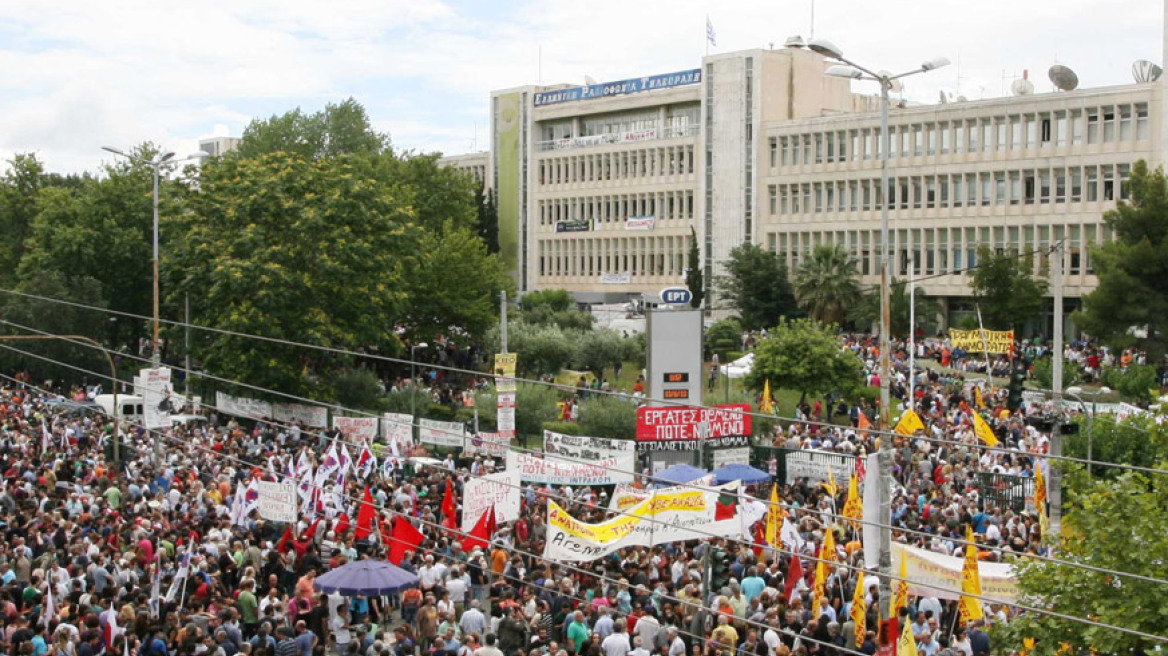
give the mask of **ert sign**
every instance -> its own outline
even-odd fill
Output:
[[[664,304],[677,305],[690,303],[693,297],[692,292],[686,288],[682,287],[675,287],[673,288],[665,288],[660,292],[660,296]]]

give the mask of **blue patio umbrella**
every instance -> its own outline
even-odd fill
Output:
[[[336,592],[346,596],[364,595],[375,596],[395,593],[417,584],[418,576],[383,560],[372,560],[366,559],[349,563],[315,578],[314,585],[316,589],[330,594]]]
[[[769,481],[771,477],[768,473],[747,465],[741,464],[730,464],[714,470],[715,483],[722,484],[737,480],[747,483],[759,483]]]
[[[685,464],[677,464],[669,467],[654,475],[653,482],[659,486],[688,483],[707,475],[707,471],[700,468]]]

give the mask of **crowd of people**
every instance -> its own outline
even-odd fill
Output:
[[[419,577],[418,585],[399,594],[367,598],[322,594],[312,585],[317,575],[361,558],[384,558],[390,547],[379,532],[358,540],[348,517],[303,515],[294,527],[266,521],[253,512],[232,518],[240,485],[254,478],[276,478],[307,458],[315,463],[339,435],[263,421],[181,425],[163,432],[113,426],[107,416],[58,414],[52,402],[77,390],[48,390],[13,382],[0,391],[0,468],[6,473],[0,515],[7,539],[0,551],[5,656],[190,655],[321,656],[325,655],[548,656],[869,654],[898,636],[880,636],[877,577],[865,577],[863,629],[851,612],[858,573],[865,568],[859,528],[835,515],[847,490],[830,491],[817,480],[779,481],[782,506],[800,535],[802,576],[792,574],[792,550],[759,545],[750,535],[629,548],[588,563],[560,563],[542,559],[549,497],[584,521],[608,517],[605,488],[562,488],[523,483],[520,517],[499,528],[486,546],[462,550],[464,534],[443,525],[442,503],[449,485],[457,499],[468,479],[491,471],[485,463],[449,454],[440,465],[415,466],[406,460],[345,479],[332,493],[354,505],[370,490],[383,525],[406,517],[425,537],[399,564]],[[1008,452],[984,451],[972,429],[973,397],[962,381],[921,373],[918,410],[927,430],[895,441],[895,539],[935,552],[959,554],[966,527],[972,527],[987,562],[1044,549],[1035,513],[986,501],[977,474],[991,472],[1030,477],[1046,448],[1046,437],[1024,424],[1020,413],[987,413]],[[962,627],[954,601],[912,597],[901,613],[924,654],[989,655],[987,624],[1010,621],[1006,608],[987,608],[986,621]],[[817,425],[823,413],[806,409],[804,422],[789,422],[775,438],[784,447],[861,455],[877,448],[877,436],[860,428],[854,407],[850,427]],[[821,608],[810,608],[816,550],[830,530],[838,546]],[[702,561],[711,549],[730,553],[731,578],[714,590]],[[105,460],[106,444],[121,439],[132,457],[117,465]],[[163,462],[152,462],[149,445],[164,439]],[[764,500],[771,488],[762,484],[749,490]],[[1001,400],[986,389],[986,403],[999,407]]]

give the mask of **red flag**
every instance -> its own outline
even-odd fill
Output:
[[[335,529],[335,533],[339,539],[350,527],[351,523],[347,513],[342,513],[338,519]]]
[[[448,477],[446,481],[446,487],[443,499],[441,505],[441,511],[445,519],[442,525],[452,528],[457,528],[457,514],[456,503],[454,497],[452,480]]]
[[[467,536],[461,543],[462,551],[469,554],[475,547],[486,547],[496,528],[496,523],[494,509],[492,505],[483,513]]]
[[[370,488],[366,486],[364,498],[360,506],[357,518],[355,534],[355,539],[360,540],[366,538],[372,533],[375,514],[375,509]]]
[[[784,599],[789,603],[792,592],[795,588],[799,580],[803,578],[804,574],[800,558],[793,554],[786,578],[784,592]]]
[[[320,518],[317,518],[306,530],[304,533],[304,539],[313,539],[315,535],[318,526],[321,520]]]
[[[276,548],[278,552],[283,553],[287,552],[291,547],[291,542],[293,541],[294,537],[292,533],[291,525],[288,525],[283,535],[279,541]]]
[[[755,523],[753,538],[754,541],[753,550],[756,557],[761,557],[762,555],[763,549],[766,544],[765,529],[765,521],[760,521]]]
[[[394,519],[392,530],[388,539],[389,547],[388,560],[395,565],[399,565],[407,551],[417,551],[424,540],[424,535],[419,531],[405,518],[399,516]]]

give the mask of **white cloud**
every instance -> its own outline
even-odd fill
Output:
[[[548,0],[478,3],[473,0],[348,0],[324,3],[312,0],[206,0],[194,3],[162,3],[144,0],[38,2],[34,0],[7,0],[0,9],[0,157],[36,149],[54,171],[92,170],[102,160],[101,143],[129,145],[150,139],[182,153],[201,137],[225,131],[237,136],[251,117],[271,115],[301,105],[310,110],[350,95],[365,104],[375,124],[389,131],[397,147],[454,152],[470,150],[477,124],[480,149],[486,145],[489,91],[538,81],[580,83],[586,74],[602,81],[696,67],[705,51],[705,12],[718,30],[718,52],[782,44],[788,35],[810,33],[810,0],[746,0],[712,5],[694,1]],[[959,89],[970,98],[998,96],[1026,68],[1039,91],[1047,91],[1046,69],[1056,61],[1075,67],[1084,87],[1128,83],[1131,61],[1142,58],[1161,63],[1161,4],[1130,0],[1031,0],[1027,2],[944,0],[818,1],[815,30],[862,63],[891,70],[908,69],[933,56],[947,55],[956,65],[910,81],[906,95],[916,101],[934,102],[938,89]]]

